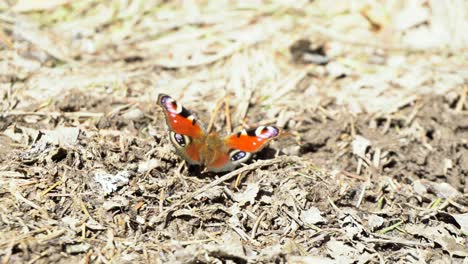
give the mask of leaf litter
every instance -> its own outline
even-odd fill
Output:
[[[328,1],[219,2],[215,1],[20,1],[0,2],[0,147],[0,257],[3,263],[72,263],[168,263],[393,263],[464,263],[468,260],[467,193],[468,159],[467,40],[466,2],[405,1],[332,4]],[[169,143],[163,117],[155,102],[160,92],[171,94],[207,123],[218,104],[226,98],[235,132],[244,126],[276,124],[289,134],[274,142],[245,166],[225,174],[203,173],[180,162]],[[228,118],[222,114],[214,117],[214,128],[224,134]]]

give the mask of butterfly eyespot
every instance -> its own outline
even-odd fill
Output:
[[[180,134],[174,134],[174,137],[175,141],[179,144],[177,145],[184,146],[186,145],[184,137]]]
[[[247,161],[251,156],[251,153],[243,151],[236,149],[232,150],[231,150],[229,154],[230,159],[234,164],[238,163],[237,164]]]
[[[271,138],[275,137],[279,135],[279,129],[273,126],[260,126],[255,130],[255,134],[259,137],[264,138]]]
[[[231,157],[232,162],[233,161],[237,161],[242,159],[247,155],[246,152],[240,151],[238,151],[234,153],[233,154]]]
[[[171,140],[173,143],[174,144],[179,147],[186,147],[190,142],[190,138],[187,136],[180,134],[172,132],[171,133]]]
[[[160,100],[162,106],[166,108],[168,112],[179,114],[182,112],[183,108],[180,104],[179,104],[172,98],[168,96],[163,96]]]
[[[166,104],[172,100],[173,99],[169,96],[166,95],[162,96],[160,100],[162,102],[160,103],[164,105]]]

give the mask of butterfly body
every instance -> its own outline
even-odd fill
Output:
[[[171,97],[161,93],[158,97],[158,103],[163,109],[170,132],[170,139],[179,155],[190,164],[204,166],[208,171],[219,172],[232,170],[250,158],[252,154],[259,151],[265,147],[268,142],[279,135],[280,131],[277,127],[271,126],[261,126],[254,129],[244,130],[226,137],[221,137],[215,132],[207,134],[190,112],[179,104]]]

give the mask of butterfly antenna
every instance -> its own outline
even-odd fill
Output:
[[[207,133],[211,133],[210,132],[213,127],[216,116],[219,111],[223,105],[224,104],[226,103],[226,97],[223,97],[217,104],[211,116],[209,124],[207,128]],[[230,124],[230,119],[229,121],[229,126]]]
[[[293,133],[282,130],[279,136],[280,137],[290,137],[295,136]]]
[[[226,95],[224,99],[225,104],[225,108],[226,124],[227,133],[230,134],[232,131],[232,126],[230,114],[230,108],[229,99],[229,95]]]

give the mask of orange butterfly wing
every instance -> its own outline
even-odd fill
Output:
[[[171,130],[176,133],[188,136],[195,138],[203,137],[205,134],[202,128],[191,113],[170,96],[161,93],[158,97],[158,103],[163,109],[166,117],[166,121]]]
[[[280,129],[274,126],[261,126],[254,129],[244,130],[228,137],[225,140],[226,145],[232,149],[235,149],[251,153],[257,152],[264,148],[268,142],[280,135]]]
[[[199,164],[200,160],[200,149],[206,134],[202,128],[191,113],[170,96],[161,93],[158,97],[158,103],[162,108],[166,118],[166,122],[170,130],[170,139],[177,151],[185,160],[191,164]]]
[[[280,132],[280,129],[274,126],[261,126],[254,129],[246,130],[242,130],[242,131],[227,137],[223,141],[226,149],[228,150],[226,154],[218,155],[218,159],[208,166],[211,171],[215,171],[217,172],[233,170],[241,164],[249,160],[254,153],[259,151],[265,147],[271,140],[279,136]]]

